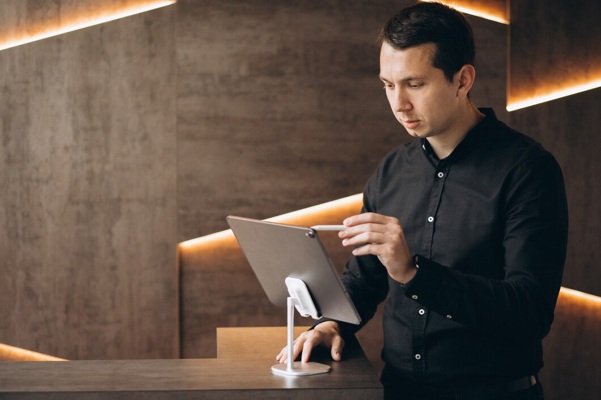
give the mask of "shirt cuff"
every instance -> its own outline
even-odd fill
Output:
[[[323,317],[318,320],[311,326],[309,330],[313,330],[316,326],[324,322],[330,321],[334,321],[339,325],[340,335],[344,338],[354,335],[360,329],[361,325],[356,325],[324,317]]]
[[[418,269],[413,279],[404,286],[406,296],[414,300],[427,307],[429,307],[434,300],[442,285],[446,271],[444,267],[422,256],[416,255],[414,259],[415,264]]]

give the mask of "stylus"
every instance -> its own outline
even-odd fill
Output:
[[[338,231],[343,230],[347,228],[345,225],[315,225],[310,228],[316,231]]]

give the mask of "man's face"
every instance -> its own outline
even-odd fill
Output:
[[[435,44],[425,44],[398,51],[384,41],[381,49],[380,58],[380,78],[383,83],[390,106],[396,118],[406,129],[411,136],[423,138],[441,135],[451,135],[457,121],[459,101],[457,94],[459,82],[456,76],[457,83],[448,81],[441,69],[433,67],[432,62]]]

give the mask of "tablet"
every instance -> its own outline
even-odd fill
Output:
[[[307,287],[320,316],[359,325],[361,319],[340,278],[315,229],[234,216],[228,216],[227,221],[269,300],[277,306],[286,306],[289,293],[284,280],[288,277],[299,279],[303,281]]]

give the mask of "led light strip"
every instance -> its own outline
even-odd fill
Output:
[[[426,2],[430,2],[439,1],[463,13],[472,15],[481,18],[507,25],[511,22],[505,18],[501,16],[477,9],[467,7],[459,5],[452,1],[428,0],[420,0]]]
[[[506,108],[509,112],[524,108],[554,100],[601,87],[601,79],[580,85],[552,92],[548,94],[508,104]]]
[[[287,222],[294,219],[315,213],[324,212],[342,207],[347,207],[357,205],[360,209],[360,204],[362,204],[362,194],[360,193],[325,203],[292,212],[267,219],[265,221],[278,222]],[[225,240],[229,238],[233,239],[234,237],[231,230],[225,230],[219,232],[181,242],[179,245],[180,248],[189,248],[204,244]]]
[[[4,360],[9,361],[68,361],[65,359],[56,357],[33,351],[0,343],[0,361]]]
[[[299,217],[305,216],[310,214],[334,210],[346,206],[351,206],[357,204],[362,204],[363,195],[361,193],[324,203],[278,216],[267,219],[266,221],[277,222],[284,222]]]
[[[596,304],[601,305],[601,297],[591,294],[564,287],[561,287],[561,292],[562,292],[569,295],[580,298]]]
[[[25,44],[44,39],[81,29],[108,22],[167,6],[175,3],[177,0],[170,0],[166,1],[159,1],[143,5],[121,10],[117,12],[104,15],[90,19],[75,22],[66,26],[55,29],[48,30],[44,32],[23,38],[13,40],[9,40],[0,44],[0,51]]]

